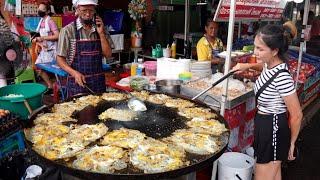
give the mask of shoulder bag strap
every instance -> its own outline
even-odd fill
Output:
[[[279,74],[282,72],[288,72],[288,73],[290,72],[286,69],[282,69],[278,71],[265,83],[263,85],[258,91],[255,97],[256,97],[256,102],[258,99],[258,98],[260,95],[267,87],[278,75]]]

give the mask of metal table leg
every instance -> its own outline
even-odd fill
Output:
[[[66,87],[63,87],[61,84],[61,82],[59,77],[56,73],[55,75],[56,79],[59,87],[59,89],[61,93],[62,100],[65,100],[65,95],[64,91],[66,91]]]

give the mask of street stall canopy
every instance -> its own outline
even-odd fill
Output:
[[[236,0],[236,4],[235,17],[236,20],[252,20],[273,21],[280,20],[285,7],[287,2],[286,0]],[[227,21],[229,20],[230,8],[230,0],[221,0],[218,6],[214,17],[215,21]]]

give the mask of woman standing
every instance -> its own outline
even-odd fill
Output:
[[[37,32],[40,33],[40,37],[36,37],[33,41],[33,42],[37,43],[37,50],[40,46],[40,50],[38,50],[39,54],[35,64],[44,63],[48,63],[53,61],[56,60],[56,53],[57,43],[59,35],[59,31],[55,22],[51,19],[49,15],[51,11],[50,10],[50,5],[44,3],[40,3],[38,9],[38,14],[41,18],[37,28]],[[38,70],[39,74],[46,83],[49,89],[52,88],[52,82],[51,82],[47,73],[41,70]]]
[[[263,70],[255,84],[254,89],[256,95],[258,112],[255,117],[254,146],[256,160],[255,177],[256,180],[281,180],[281,162],[287,160],[295,160],[294,154],[295,144],[299,133],[302,116],[302,112],[296,92],[293,79],[288,71],[288,68],[285,62],[286,61],[285,54],[288,49],[288,38],[285,34],[283,27],[275,25],[267,25],[258,30],[254,43],[255,47],[254,52],[257,58],[257,64],[247,64],[239,63],[232,69],[243,71],[252,68],[258,70]]]
[[[196,47],[197,51],[198,61],[211,61],[212,73],[216,73],[218,69],[218,65],[221,63],[221,59],[217,57],[215,55],[223,50],[223,44],[221,40],[217,36],[217,34],[219,26],[217,22],[214,22],[212,17],[207,19],[205,27],[205,33],[203,37],[199,40]]]

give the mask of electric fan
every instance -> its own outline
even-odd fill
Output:
[[[1,33],[0,40],[0,80],[11,80],[23,73],[24,69],[28,66],[28,61],[24,60],[23,55],[23,48],[20,42],[15,41],[14,39],[14,35],[15,34],[11,33],[10,29],[4,20],[0,16],[0,35]]]

